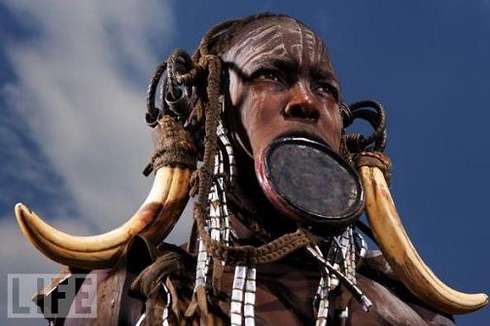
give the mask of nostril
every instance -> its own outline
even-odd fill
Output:
[[[294,118],[306,120],[317,121],[319,118],[319,113],[318,111],[313,109],[309,109],[306,107],[302,105],[292,105],[288,107],[287,107],[284,113],[286,118]]]
[[[315,111],[310,112],[309,114],[309,118],[310,120],[317,121],[319,118],[319,112],[315,110]]]
[[[299,106],[291,106],[289,111],[289,115],[292,117],[301,117],[305,116],[305,113],[303,107],[298,105]]]

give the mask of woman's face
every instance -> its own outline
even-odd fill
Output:
[[[243,142],[254,158],[259,157],[271,142],[279,136],[291,134],[300,135],[327,143],[335,152],[339,150],[342,126],[339,108],[339,86],[324,43],[310,30],[292,19],[281,17],[271,17],[248,25],[234,40],[234,46],[221,56],[229,68],[230,82],[229,87],[232,109],[239,114]]]

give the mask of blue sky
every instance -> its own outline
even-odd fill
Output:
[[[145,198],[151,183],[140,174],[151,153],[149,130],[144,123],[144,104],[147,82],[154,68],[173,48],[180,47],[192,52],[207,29],[219,21],[264,11],[287,13],[303,21],[322,36],[329,47],[335,68],[341,81],[343,97],[350,103],[364,99],[376,99],[385,105],[388,116],[388,152],[394,163],[392,192],[405,225],[419,253],[442,280],[462,292],[490,292],[489,270],[488,201],[490,178],[489,160],[490,94],[490,1],[433,1],[411,0],[404,3],[384,0],[360,1],[250,1],[233,3],[222,1],[118,1],[4,0],[0,5],[0,242],[1,267],[0,290],[5,291],[6,274],[17,272],[53,272],[59,267],[49,262],[24,240],[15,222],[13,207],[16,202],[23,201],[54,225],[77,234],[103,232],[125,221]],[[456,318],[460,325],[482,325],[490,322],[490,307],[478,312]],[[2,297],[0,307],[0,323],[7,325],[44,325],[40,320],[4,320],[6,306]],[[184,241],[188,216],[169,240],[177,242]]]

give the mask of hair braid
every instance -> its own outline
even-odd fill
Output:
[[[187,129],[193,134],[198,146],[203,142],[202,156],[202,166],[193,174],[195,182],[191,186],[194,192],[197,188],[197,199],[195,203],[193,215],[197,228],[197,234],[215,263],[213,267],[213,284],[218,283],[221,276],[219,268],[221,261],[231,266],[241,265],[252,266],[269,263],[277,260],[300,248],[318,243],[320,238],[301,228],[291,233],[285,234],[261,246],[257,247],[246,245],[228,245],[212,238],[207,230],[207,213],[209,202],[209,194],[213,185],[215,157],[218,149],[218,142],[217,129],[221,113],[220,98],[227,88],[225,72],[223,74],[221,56],[233,47],[235,39],[240,36],[246,26],[255,23],[259,20],[280,17],[294,19],[286,15],[270,13],[264,13],[243,18],[225,21],[217,24],[208,30],[201,40],[199,46],[192,55],[191,63],[185,62],[186,69],[177,72],[179,63],[178,58],[180,52],[174,52],[172,56],[158,67],[151,84],[147,101],[149,114],[146,120],[150,123],[154,123],[158,112],[154,105],[155,90],[159,80],[166,68],[173,71],[167,71],[167,82],[174,87],[184,85],[189,88],[193,88],[191,100],[193,106],[192,117],[187,120],[195,119],[197,123],[195,127]],[[208,315],[205,303],[197,316],[204,317]],[[194,315],[195,310],[191,310],[190,315]],[[197,300],[193,297],[192,301]]]
[[[293,233],[287,234],[260,247],[242,246],[235,246],[229,247],[211,238],[206,231],[206,214],[208,202],[208,195],[212,184],[214,160],[217,148],[217,141],[216,130],[220,114],[219,99],[224,87],[223,76],[221,72],[221,61],[220,56],[233,45],[233,40],[243,29],[247,25],[258,20],[274,17],[288,17],[290,16],[268,13],[264,13],[236,20],[231,20],[220,23],[211,28],[203,37],[198,48],[193,55],[193,61],[197,62],[196,69],[202,69],[208,77],[204,79],[205,84],[196,85],[202,90],[198,99],[198,107],[204,108],[204,145],[203,164],[198,173],[198,199],[195,205],[194,213],[199,235],[209,252],[214,258],[232,265],[239,263],[254,264],[263,264],[279,259],[285,255],[306,245],[315,243],[318,239],[306,231],[301,229]]]

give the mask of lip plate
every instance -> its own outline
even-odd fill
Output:
[[[262,154],[260,160],[262,163],[257,166],[259,181],[268,199],[284,214],[300,223],[309,226],[332,227],[336,228],[350,224],[360,215],[364,206],[364,195],[360,179],[356,171],[324,142],[310,139],[309,135],[295,133],[276,138]],[[350,178],[350,187],[356,188],[346,192],[350,193],[349,198],[345,201],[347,207],[339,212],[327,214],[325,210],[321,212],[315,202],[307,202],[308,206],[317,206],[315,209],[309,209],[301,200],[295,200],[292,195],[287,193],[292,188],[286,189],[278,184],[277,178],[271,161],[271,157],[280,146],[298,146],[304,149],[310,149],[310,152],[316,155],[320,152],[325,155],[321,157],[334,165],[340,167],[344,174]],[[318,189],[307,189],[310,193],[322,191],[318,182],[313,186]],[[324,198],[317,197],[312,199],[316,201],[325,202]],[[330,187],[336,187],[335,192],[341,189],[330,181]],[[324,176],[333,171],[322,171]],[[305,188],[304,184],[299,191],[303,192]],[[295,158],[286,156],[286,160],[290,160]],[[300,168],[304,168],[299,161]],[[297,185],[302,182],[296,182]],[[326,167],[327,170],[331,167]]]

